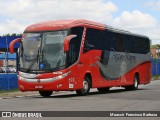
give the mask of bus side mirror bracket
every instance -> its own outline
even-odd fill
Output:
[[[69,47],[70,41],[72,38],[77,37],[77,35],[70,35],[66,37],[64,41],[64,52],[65,52],[69,51]]]
[[[21,38],[16,38],[18,39],[15,39],[10,43],[9,47],[9,51],[12,55],[14,52],[14,47],[15,43],[22,41],[21,40]]]

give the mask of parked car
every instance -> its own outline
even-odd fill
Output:
[[[14,67],[0,67],[0,73],[16,73],[16,68]]]
[[[0,73],[4,73],[4,71],[0,66]]]

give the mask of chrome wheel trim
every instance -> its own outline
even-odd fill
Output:
[[[88,88],[89,88],[89,85],[87,81],[83,81],[83,91],[86,92],[87,92]]]
[[[138,81],[136,77],[134,81],[134,85],[137,89],[138,83]]]

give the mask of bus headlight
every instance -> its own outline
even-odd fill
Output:
[[[27,80],[26,79],[26,78],[19,76],[19,79],[23,81]]]
[[[53,81],[56,80],[62,79],[69,75],[71,72],[71,71],[68,72],[63,74],[52,78]]]
[[[23,81],[28,82],[37,83],[38,80],[39,82],[40,83],[53,82],[53,81],[65,78],[67,76],[72,72],[70,71],[68,72],[67,72],[63,74],[52,78],[40,79],[36,79],[26,78],[19,76],[19,79]]]
[[[37,77],[35,76],[39,76],[37,74],[33,74],[21,72],[19,72],[19,76],[26,78],[31,78],[32,79]]]

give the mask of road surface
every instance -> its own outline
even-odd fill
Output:
[[[34,96],[18,98],[4,99],[0,99],[0,111],[160,111],[160,80],[156,80],[158,81],[152,81],[150,84],[146,85],[141,85],[139,86],[139,90],[133,91],[126,91],[122,88],[112,88],[109,93],[105,94],[101,94],[95,89],[91,90],[91,91],[90,95],[86,96],[77,96],[75,92],[64,92],[57,94],[52,95],[50,98],[43,98],[40,96]],[[152,119],[156,120],[160,119],[160,118],[147,118],[137,117],[139,118],[133,117],[135,118],[131,118],[132,119],[139,120],[148,120]],[[109,120],[116,119],[121,119],[123,120],[124,118],[114,118],[116,117],[112,118],[102,118],[105,119]],[[85,119],[92,120],[90,119],[95,120],[98,118],[92,118],[88,117]],[[73,118],[58,118],[61,119],[66,119],[70,120],[75,118],[71,117]],[[125,118],[126,119],[130,119],[130,118]],[[48,119],[50,118],[46,118],[44,119]],[[80,119],[82,118],[77,118]]]

